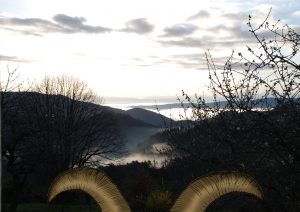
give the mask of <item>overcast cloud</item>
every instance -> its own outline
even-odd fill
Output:
[[[194,20],[202,18],[209,18],[210,16],[209,12],[205,10],[200,10],[199,12],[193,15],[186,19],[189,20],[187,21]]]
[[[144,34],[152,32],[154,29],[154,25],[153,25],[148,22],[146,18],[138,18],[140,19],[135,19],[131,20],[126,23],[126,27],[120,31],[129,32],[131,32],[139,34]]]
[[[208,48],[217,62],[225,63],[222,57],[226,57],[233,50],[237,52],[247,51],[246,45],[256,48],[256,41],[249,31],[247,24],[249,13],[253,17],[252,21],[255,26],[261,24],[271,7],[270,24],[279,19],[284,24],[288,24],[299,32],[300,28],[300,0],[253,1],[231,0],[195,0],[177,1],[165,0],[161,2],[132,0],[130,4],[125,1],[112,1],[78,0],[73,2],[54,0],[21,0],[22,4],[18,4],[19,1],[2,1],[0,16],[0,28],[1,38],[0,61],[22,63],[22,70],[28,76],[37,77],[45,73],[60,72],[71,74],[83,79],[102,95],[107,96],[143,96],[160,94],[167,95],[176,92],[176,89],[196,87],[189,81],[197,79],[199,69],[207,70],[204,54]],[[179,85],[179,81],[184,83],[182,71],[191,71],[194,75],[189,75],[185,84]],[[267,37],[271,35],[262,30],[258,35]],[[166,80],[170,82],[170,86],[165,86]],[[158,73],[155,78],[152,73]]]
[[[101,33],[110,32],[111,30],[110,28],[106,28],[101,26],[95,26],[84,24],[86,21],[86,19],[82,17],[73,17],[62,14],[58,14],[53,17],[54,22],[43,19],[35,18],[0,18],[0,24],[2,29],[10,30],[13,27],[19,27],[13,29],[20,32],[35,35],[41,35],[47,33],[64,33],[68,34],[75,33]]]
[[[182,24],[178,24],[171,26],[173,27],[168,27],[164,29],[165,34],[163,36],[169,37],[178,36],[183,36],[192,34],[199,28],[195,25],[191,24],[181,23]]]

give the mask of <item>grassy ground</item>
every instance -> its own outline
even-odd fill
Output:
[[[62,205],[52,204],[32,203],[25,203],[27,204],[23,204],[19,205],[17,211],[20,212],[64,212],[99,212],[100,210],[93,205],[93,206],[84,205],[68,204]]]

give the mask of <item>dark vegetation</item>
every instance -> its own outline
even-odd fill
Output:
[[[47,188],[49,184],[57,174],[64,170],[78,166],[94,166],[99,164],[104,159],[114,159],[118,154],[122,154],[122,148],[123,144],[114,120],[102,109],[93,104],[96,97],[90,89],[82,82],[71,77],[62,76],[57,78],[46,77],[40,84],[34,85],[33,90],[36,92],[22,92],[16,93],[6,92],[10,89],[7,85],[5,91],[1,93],[2,143],[2,163],[4,176],[9,176],[2,179],[8,181],[3,186],[3,190],[5,194],[4,199],[10,203],[9,210],[14,211],[22,197],[30,197],[30,190],[26,190],[26,186],[34,186],[40,190],[39,192],[47,193]],[[10,77],[7,83],[8,85],[14,83]],[[12,78],[15,72],[10,72]]]
[[[82,82],[67,77],[55,78],[47,78],[40,84],[32,87],[35,92],[11,93],[21,84],[15,84],[15,72],[10,72],[7,83],[1,85],[1,107],[2,177],[2,210],[15,211],[18,204],[26,202],[45,202],[47,189],[55,176],[62,171],[77,166],[96,166],[105,171],[118,186],[134,211],[168,211],[174,200],[192,180],[209,172],[224,170],[236,170],[246,172],[255,178],[262,187],[264,194],[263,202],[245,194],[229,194],[219,199],[209,206],[208,211],[300,211],[300,98],[299,33],[287,25],[283,25],[279,22],[269,24],[269,15],[259,26],[254,26],[249,15],[249,31],[257,42],[254,46],[247,46],[248,54],[232,54],[221,69],[215,63],[211,55],[207,52],[206,57],[209,71],[210,89],[215,99],[214,103],[207,104],[203,98],[196,95],[191,97],[183,91],[181,100],[182,107],[193,110],[193,117],[184,117],[191,121],[174,123],[150,139],[169,145],[160,152],[170,157],[162,167],[157,167],[155,163],[147,162],[141,163],[135,162],[125,165],[114,165],[102,166],[104,161],[115,159],[125,152],[120,133],[120,125],[154,127],[156,122],[147,123],[143,120],[137,120],[120,111],[95,105],[95,97]],[[93,205],[92,200],[84,194],[76,192],[60,195],[53,204],[62,206],[74,202]],[[131,111],[133,117],[139,111]]]
[[[248,29],[257,42],[257,47],[247,46],[248,55],[239,53],[236,59],[234,53],[229,57],[223,68],[219,70],[210,54],[205,54],[209,70],[210,88],[215,100],[213,105],[206,104],[205,100],[197,95],[193,98],[183,92],[182,105],[187,105],[192,109],[194,124],[189,127],[181,127],[165,130],[164,136],[170,147],[165,151],[182,162],[184,170],[189,168],[184,168],[185,164],[190,163],[191,169],[198,176],[208,172],[220,170],[238,170],[248,173],[256,179],[262,187],[264,192],[264,204],[270,211],[299,211],[300,195],[299,191],[300,173],[300,68],[298,62],[300,42],[300,35],[287,25],[282,25],[279,21],[275,23],[269,23],[269,16],[258,26],[253,25],[249,16]],[[221,107],[218,100],[222,98],[226,100],[226,104]],[[264,105],[260,111],[258,105]],[[179,164],[172,162],[175,166]]]

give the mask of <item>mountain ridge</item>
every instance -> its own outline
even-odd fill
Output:
[[[163,116],[145,109],[138,109],[140,114],[132,113],[132,110],[128,111],[94,103],[75,100],[81,102],[84,104],[89,104],[97,109],[97,110],[106,112],[113,117],[117,121],[119,126],[123,128],[124,127],[152,127],[150,128],[157,127],[162,127],[161,123],[158,120],[158,116],[161,120],[161,122],[165,119],[171,120],[166,117]],[[35,92],[0,92],[1,96],[1,100],[6,99],[16,99],[14,100],[21,99],[21,98],[29,101],[30,97],[34,95],[40,96],[41,97],[45,95],[47,95],[46,94]],[[61,95],[52,95],[50,96],[54,96],[58,98],[64,98],[69,99],[68,97]],[[146,120],[150,118],[150,121]],[[23,103],[26,104],[26,101]],[[152,120],[156,120],[156,122],[154,121]]]

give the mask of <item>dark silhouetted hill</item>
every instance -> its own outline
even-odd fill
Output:
[[[173,120],[162,115],[142,108],[132,108],[134,109],[127,110],[126,113],[127,114],[135,119],[139,120],[157,127],[164,127],[169,125]]]
[[[128,114],[123,110],[110,107],[87,102],[80,102],[83,104],[89,104],[93,107],[96,107],[93,109],[99,110],[99,112],[105,112],[109,116],[116,121],[120,128],[127,127],[153,127],[155,126],[151,124],[142,120],[136,119]],[[15,101],[22,100],[22,104],[28,104],[32,96],[36,97],[34,98],[41,97],[46,94],[44,94],[35,92],[1,92],[1,96],[2,95],[7,99],[14,99]],[[55,95],[55,98],[60,98],[65,100],[69,98],[61,95]]]

